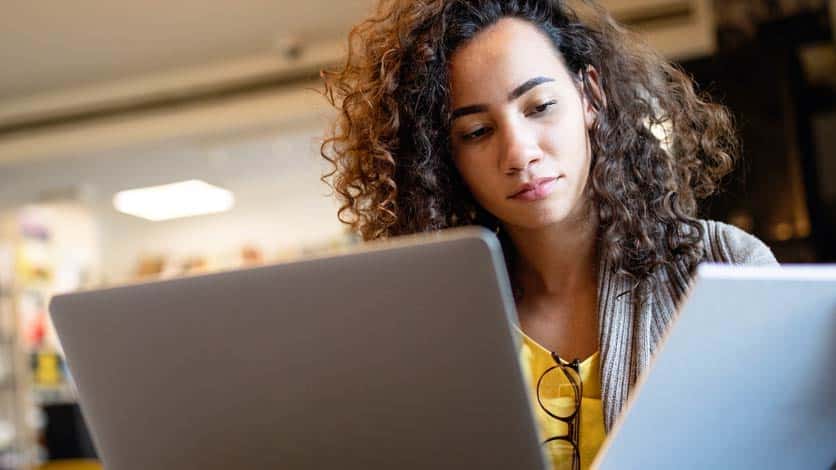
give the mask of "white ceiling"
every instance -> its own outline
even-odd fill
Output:
[[[289,38],[298,38],[304,47],[344,40],[350,27],[369,14],[378,0],[182,0],[174,2],[158,0],[77,0],[73,2],[48,2],[5,0],[0,15],[0,116],[36,109],[53,118],[67,108],[72,111],[79,102],[96,104],[107,90],[116,89],[130,97],[160,91],[141,81],[142,77],[179,83],[192,74],[205,79],[203,66],[212,65],[210,77],[218,71],[231,72],[249,59],[278,56],[277,44]],[[280,129],[287,123],[318,112],[326,102],[314,92],[296,93],[275,91],[272,102],[262,96],[230,99],[106,117],[8,133],[0,137],[0,163],[2,167],[56,159],[91,157],[102,152],[125,156],[136,153],[132,147],[148,147],[173,141],[188,142],[208,136]],[[704,21],[710,0],[689,0],[699,7],[692,23],[669,28],[657,28],[651,42],[667,55],[690,54],[710,49],[703,39],[712,38],[710,21]],[[615,12],[638,5],[649,8],[672,0],[602,0]]]
[[[0,63],[4,68],[0,78],[0,102],[53,92],[203,65],[223,63],[276,50],[276,43],[295,36],[305,43],[331,41],[345,36],[351,26],[370,13],[378,0],[132,0],[78,0],[71,2],[54,2],[7,0],[2,2],[0,18]],[[654,45],[663,53],[674,56],[688,54],[688,41],[700,43],[699,34],[679,28],[669,32],[659,31]],[[601,0],[615,15],[630,10],[653,11],[672,0]],[[700,12],[710,9],[711,0],[689,0]],[[705,53],[705,46],[696,49]]]
[[[0,79],[0,100],[15,98],[190,66],[223,61],[268,51],[283,37],[296,36],[305,41],[314,41],[344,36],[352,24],[369,12],[374,4],[373,0],[180,0],[176,1],[152,0],[133,1],[119,0],[79,0],[71,2],[48,2],[12,0],[3,2],[0,17],[0,64],[4,65]]]
[[[136,146],[125,150],[100,152],[67,157],[60,159],[36,160],[4,167],[0,175],[0,214],[4,208],[18,206],[31,201],[71,198],[79,198],[94,204],[109,206],[112,195],[117,191],[196,178],[205,180],[237,192],[251,185],[270,187],[274,185],[301,185],[313,191],[326,191],[318,178],[329,166],[318,153],[322,124],[316,120],[310,120],[267,132],[234,136],[218,135],[211,137],[180,139],[148,147]]]

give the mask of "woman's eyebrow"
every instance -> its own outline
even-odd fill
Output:
[[[512,101],[518,98],[533,88],[541,84],[554,81],[554,79],[548,77],[540,76],[528,80],[510,92],[508,96],[508,102]]]
[[[518,98],[535,87],[544,83],[553,82],[553,78],[542,76],[532,78],[515,88],[508,94],[508,102],[512,101]],[[464,106],[453,111],[450,116],[450,122],[452,123],[456,119],[463,116],[487,111],[487,106],[483,104],[475,104],[477,105]]]
[[[465,115],[479,113],[488,111],[486,105],[472,105],[458,108],[451,113],[450,120],[451,123],[456,119]]]

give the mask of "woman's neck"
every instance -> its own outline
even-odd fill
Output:
[[[594,211],[586,210],[587,216],[575,217],[562,223],[536,229],[526,229],[518,227],[505,227],[517,252],[513,275],[517,285],[521,287],[525,297],[548,298],[558,301],[572,296],[580,290],[597,289],[597,218]]]
[[[508,232],[517,250],[514,274],[517,286],[521,288],[522,294],[517,303],[520,326],[526,334],[543,346],[571,358],[586,358],[598,348],[597,297],[597,220],[593,217],[577,218],[572,222],[536,230],[524,230],[510,228]]]

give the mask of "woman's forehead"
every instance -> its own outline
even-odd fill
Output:
[[[527,21],[509,18],[503,20],[479,33],[472,40],[461,47],[452,55],[450,65],[451,89],[454,101],[461,100],[483,99],[491,97],[498,98],[505,95],[515,87],[534,77],[542,76],[552,78],[556,87],[571,83],[567,70],[559,53],[555,49],[549,38],[539,29]]]

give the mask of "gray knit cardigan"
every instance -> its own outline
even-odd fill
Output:
[[[638,312],[634,311],[630,294],[618,295],[631,290],[631,281],[624,276],[614,274],[608,263],[601,263],[599,269],[598,290],[599,337],[601,365],[601,393],[605,428],[608,432],[623,407],[638,376],[647,366],[656,347],[676,313],[679,302],[686,295],[691,279],[687,270],[682,268],[670,276],[665,275]],[[777,261],[771,251],[758,239],[735,227],[717,221],[700,221],[704,229],[703,245],[704,257],[702,261],[754,265],[776,265]]]

